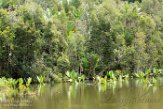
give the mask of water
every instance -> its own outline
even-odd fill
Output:
[[[110,82],[105,85],[94,82],[77,83],[63,83],[47,84],[44,86],[33,86],[31,90],[34,93],[27,96],[9,97],[10,98],[5,97],[5,101],[3,97],[0,98],[1,102],[0,107],[0,109],[162,109],[163,105],[163,80],[158,80],[158,82],[153,85],[146,83],[144,83],[144,80],[125,80],[121,81],[114,81]]]

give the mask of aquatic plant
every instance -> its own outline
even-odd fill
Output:
[[[27,87],[29,87],[32,81],[32,78],[30,76],[28,79],[27,77],[26,86]]]
[[[129,79],[129,74],[125,74],[127,75],[123,75],[124,80],[125,79]]]
[[[136,74],[135,72],[135,76],[138,78],[144,78],[146,76],[144,72],[137,72]]]
[[[4,78],[0,78],[0,87],[4,87],[6,83],[7,79],[6,81],[6,78],[2,77]]]
[[[163,69],[159,69],[159,74],[163,74]]]
[[[73,71],[67,71],[66,74],[67,78],[68,76],[68,81],[73,82],[77,81],[78,77],[77,72],[76,73],[73,69]]]
[[[108,71],[110,72],[107,72],[106,76],[107,74],[107,78],[112,79],[116,79],[116,78],[113,71]]]
[[[159,72],[159,69],[155,68],[153,68],[153,74],[154,72],[155,76],[158,76]]]
[[[62,76],[58,75],[55,74],[53,78],[53,81],[56,82],[62,82]]]
[[[6,80],[6,81],[7,84],[5,84],[11,88],[16,89],[16,84],[17,86],[18,81],[12,78],[10,78]]]
[[[151,83],[149,78],[144,78],[143,81],[143,83],[147,84],[151,84]]]
[[[107,78],[106,75],[103,79],[101,76],[100,83],[105,85],[107,82]]]
[[[104,77],[104,78],[97,75],[96,77],[96,81],[101,84],[106,84],[107,82],[107,76]]]
[[[15,96],[29,94],[31,93],[29,87],[31,83],[32,79],[33,78],[27,78],[25,82],[25,79],[21,78],[17,79],[9,78],[2,77],[1,79],[0,77],[0,86],[1,90],[0,91],[3,95],[4,93],[4,96],[10,97]]]
[[[122,75],[119,75],[118,80],[121,81],[122,81]]]
[[[23,85],[24,81],[23,78],[19,78],[18,81],[19,81],[19,85]]]
[[[78,76],[78,81],[81,82],[81,81],[85,81],[85,75],[80,75],[82,76]]]
[[[44,83],[45,77],[41,75],[42,76],[37,76],[37,79],[40,85],[42,85]]]
[[[98,75],[96,75],[95,80],[99,82],[101,77]]]
[[[150,69],[146,69],[145,71],[145,75],[149,76],[148,75],[152,72],[151,71]]]
[[[24,93],[25,90],[26,92],[27,87],[25,86],[23,78],[19,78],[18,81],[18,85],[19,93]]]

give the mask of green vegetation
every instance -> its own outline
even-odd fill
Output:
[[[31,94],[30,90],[29,89],[30,83],[31,85],[32,80],[31,78],[27,78],[27,79],[26,83],[25,80],[21,78],[17,79],[7,78],[3,77],[1,78],[0,79],[0,88],[1,88],[0,92],[5,94],[7,96],[15,96],[19,95],[23,94],[21,95]]]
[[[76,82],[80,82],[86,79],[93,80],[94,78],[104,85],[107,81],[118,80],[123,80],[132,77],[142,78],[143,79],[161,76],[163,75],[163,17],[162,12],[163,14],[162,0],[82,0],[48,0],[45,5],[45,0],[1,0],[0,3],[0,77],[13,78],[8,80],[4,79],[14,90],[18,87],[23,89],[30,86],[31,82],[38,82],[41,84],[52,81],[57,82],[65,81]],[[7,84],[3,82],[0,84]],[[16,79],[18,78],[24,78],[22,79]]]
[[[84,82],[85,80],[85,75],[80,75],[82,76],[78,76],[78,81],[80,82]]]
[[[123,100],[128,93],[135,95],[130,98],[142,97],[140,93],[137,89],[143,88],[142,92],[150,90],[154,92],[161,87],[161,77],[163,77],[163,0],[0,0],[0,98],[1,104],[8,102],[7,100],[18,101],[19,97],[25,99],[31,98],[37,100],[35,96],[39,96],[46,101],[44,105],[53,103],[56,99],[56,109],[58,104],[63,104],[63,108],[71,107],[73,104],[79,106],[82,104],[86,104],[84,108],[91,108],[93,103],[96,108],[97,101],[100,100],[100,103],[104,102],[106,105],[105,99],[109,102],[112,98],[117,102],[118,100],[121,106],[123,101],[127,102],[129,97],[125,100]],[[22,106],[17,101],[14,106]],[[67,82],[59,84],[52,84],[55,82]],[[44,103],[41,101],[40,103],[34,102],[36,104]],[[108,103],[110,109],[112,104]],[[155,93],[148,93],[153,96]],[[156,97],[162,95],[158,93]],[[38,108],[34,104],[33,108]],[[51,93],[52,90],[56,93]],[[132,88],[135,90],[130,91]],[[103,107],[101,104],[98,106]]]
[[[145,78],[145,73],[141,72],[137,72],[136,74],[135,72],[135,76],[138,78]]]
[[[37,76],[37,79],[40,85],[42,85],[44,82],[45,77],[41,75],[42,76]]]
[[[27,78],[26,85],[26,87],[29,87],[32,81],[32,78],[28,77],[30,78]]]
[[[80,75],[76,72],[74,70],[72,71],[67,71],[66,74],[67,78],[68,76],[67,81],[72,82],[80,82],[85,80],[85,75]]]
[[[116,78],[113,71],[109,71],[108,73],[107,71],[107,77],[111,79],[115,79]]]
[[[78,77],[76,72],[74,71],[70,71],[72,72],[67,71],[66,74],[67,77],[69,78],[68,81],[73,82],[75,82],[76,81]]]

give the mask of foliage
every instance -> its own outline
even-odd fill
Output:
[[[155,75],[159,75],[161,71],[156,69],[162,68],[163,64],[163,14],[162,0],[87,0],[48,0],[45,5],[45,0],[1,0],[0,3],[0,77],[24,78],[28,80],[27,85],[28,87],[32,80],[34,81],[39,78],[42,85],[44,78],[36,75],[43,75],[47,77],[50,74],[57,74],[57,72],[63,73],[63,78],[66,74],[71,81],[84,80],[85,77],[77,74],[79,66],[83,67],[82,73],[89,78],[93,78],[96,74],[102,75],[106,74],[108,78],[114,79],[116,75],[112,71],[120,70],[120,71],[131,73],[139,72],[134,75],[143,78],[152,74],[144,70],[152,68]],[[19,82],[23,84],[21,80],[17,83],[17,80],[9,80],[10,85],[15,88],[16,86]],[[122,74],[118,78],[126,78],[128,77]],[[56,76],[57,81],[61,79]],[[67,73],[66,71],[72,71]],[[30,76],[33,79],[29,79]]]
[[[67,78],[68,76],[68,81],[71,82],[84,82],[86,77],[84,76],[86,75],[80,75],[76,72],[73,70],[71,71],[67,71],[66,74]]]
[[[41,75],[42,76],[37,76],[37,79],[40,85],[42,85],[44,83],[45,77]]]
[[[98,67],[99,61],[100,60],[99,55],[92,53],[84,53],[86,54],[82,54],[81,62],[82,62],[84,69],[83,68],[85,75],[87,75],[89,77],[93,77],[95,74],[96,68]]]
[[[107,81],[107,80],[106,76],[105,78],[101,78],[100,83],[106,85]]]
[[[88,49],[91,51],[93,51],[100,56],[100,61],[99,63],[106,66],[110,66],[110,69],[119,69],[124,70],[128,72],[134,72],[143,71],[147,68],[151,68],[155,66],[160,66],[160,60],[163,60],[158,55],[162,55],[162,51],[159,47],[163,45],[159,42],[163,41],[161,37],[162,31],[158,27],[162,28],[162,26],[157,24],[162,23],[159,19],[163,18],[158,14],[156,15],[154,10],[160,13],[162,9],[160,5],[163,2],[157,0],[156,4],[152,1],[147,2],[146,0],[140,3],[137,2],[131,3],[120,1],[117,2],[112,0],[105,0],[101,3],[93,7],[93,11],[88,14],[90,14],[90,18],[88,26],[89,27],[90,37]],[[153,6],[154,8],[149,9],[148,6]],[[157,45],[156,43],[157,42],[161,45]],[[150,11],[150,14],[147,12]]]
[[[32,81],[32,78],[28,77],[30,78],[27,78],[26,85],[26,87],[29,87]]]
[[[159,69],[155,68],[153,68],[153,73],[156,75],[160,74],[159,73]]]
[[[137,72],[136,74],[135,72],[135,76],[138,78],[145,78],[145,73],[143,72]]]
[[[117,79],[116,78],[113,71],[108,71],[106,75],[107,75],[107,78],[113,79]]]
[[[104,78],[97,75],[96,78],[96,79],[98,82],[99,83],[105,85],[106,85],[107,81],[107,76],[104,77]]]
[[[1,78],[0,79],[0,83],[1,93],[3,93],[7,96],[11,96],[9,95],[14,96],[15,96],[23,94],[30,94],[30,92],[29,87],[32,80],[32,78],[28,78],[27,81],[24,81],[23,78],[15,79],[11,78],[7,78],[3,77]]]
[[[70,79],[67,81],[74,82],[76,81],[78,76],[76,72],[74,71],[67,71],[66,74],[66,76]]]
[[[85,75],[80,75],[82,76],[78,76],[78,81],[81,82],[81,81],[84,82],[85,80]]]

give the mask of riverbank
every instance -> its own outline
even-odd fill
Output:
[[[29,77],[30,78],[20,78],[16,79],[10,78],[6,78],[4,77],[0,78],[0,85],[1,93],[9,94],[12,96],[20,95],[24,95],[37,94],[32,92],[31,92],[30,88],[32,84],[38,85],[40,89],[39,90],[44,86],[44,84],[63,83],[68,83],[72,84],[85,83],[85,81],[90,81],[103,85],[111,84],[118,81],[122,82],[127,80],[136,79],[143,81],[144,84],[148,86],[153,86],[157,84],[158,84],[159,78],[163,77],[163,70],[161,69],[155,69],[151,72],[150,70],[146,70],[146,72],[140,72],[134,73],[130,75],[128,74],[124,74],[117,71],[109,71],[105,74],[107,75],[99,76],[101,75],[96,75],[93,77],[91,79],[84,75],[83,74],[81,75],[74,71],[67,71],[65,76],[60,77],[57,75],[49,81],[48,82],[49,77],[43,76],[37,76],[34,81],[34,79]]]

